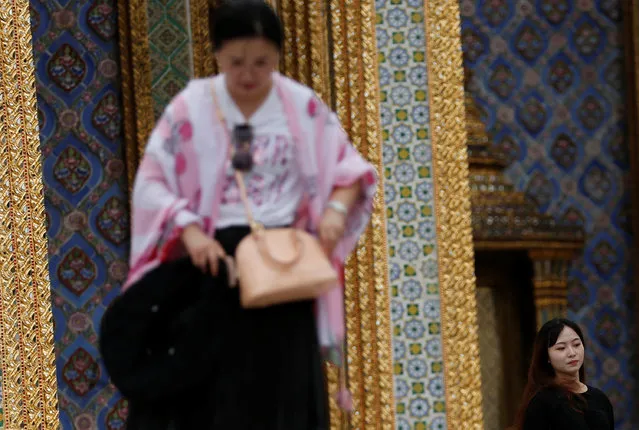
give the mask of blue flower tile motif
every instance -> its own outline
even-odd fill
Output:
[[[447,428],[445,418],[439,416],[432,420],[430,430],[444,430]]]
[[[420,320],[413,319],[407,322],[404,327],[404,333],[407,338],[411,340],[417,340],[421,338],[425,334],[426,330],[424,323]]]
[[[413,261],[420,257],[421,251],[417,243],[413,241],[408,240],[400,244],[399,253],[400,257],[406,261]]]
[[[413,132],[409,126],[404,124],[401,124],[394,128],[393,133],[393,138],[398,144],[405,145],[409,144],[413,139]]]
[[[411,47],[416,48],[422,49],[425,45],[425,33],[423,27],[412,27],[408,32],[408,41]]]
[[[377,44],[379,48],[386,47],[390,41],[390,37],[388,31],[382,28],[378,27],[376,29],[376,36]]]
[[[442,381],[429,371],[437,362],[441,362],[441,339],[439,330],[431,330],[432,324],[439,324],[439,296],[437,266],[436,228],[433,208],[432,157],[430,137],[430,114],[428,104],[428,70],[424,55],[426,39],[423,17],[425,3],[421,0],[376,1],[377,23],[377,43],[381,60],[379,72],[382,95],[381,120],[385,138],[383,153],[385,176],[385,200],[388,207],[387,231],[390,253],[389,257],[393,323],[393,352],[395,375],[395,391],[398,403],[396,429],[426,429],[425,423],[445,423],[445,396],[443,392],[427,388]],[[478,58],[487,47],[484,39],[479,39]],[[443,405],[436,409],[431,405]]]
[[[427,370],[426,362],[421,359],[413,359],[408,362],[407,371],[414,380],[418,380],[426,376]]]
[[[438,275],[438,266],[436,260],[429,258],[431,259],[425,260],[421,263],[420,268],[421,273],[424,278],[429,280],[436,279]]]
[[[408,384],[405,380],[401,380],[396,384],[395,385],[395,397],[398,399],[402,399],[408,396],[410,392],[410,388]]]
[[[435,358],[437,359],[441,358],[442,354],[442,349],[441,342],[439,339],[435,338],[434,339],[430,339],[426,344],[426,351],[429,357]]]
[[[390,308],[391,312],[391,320],[393,321],[397,321],[401,319],[404,315],[404,307],[400,301],[396,300],[392,300]]]
[[[436,397],[440,397],[445,394],[444,393],[444,382],[442,377],[440,376],[435,376],[432,380],[431,378],[428,388],[429,393],[434,396]]]
[[[404,298],[408,301],[413,302],[417,300],[422,296],[423,292],[423,288],[418,281],[413,279],[409,279],[403,283],[401,290]]]
[[[429,415],[430,409],[430,405],[427,399],[421,398],[414,398],[410,403],[410,413],[412,417],[417,418],[423,418]]]
[[[406,344],[402,341],[395,339],[393,341],[393,357],[395,361],[397,361],[402,359],[406,356],[407,352]]]
[[[391,91],[391,99],[394,105],[392,106],[395,108],[400,107],[404,107],[410,104],[412,97],[412,92],[410,88],[404,85],[399,85],[392,88]]]
[[[441,317],[440,312],[440,302],[437,300],[427,300],[424,305],[424,315],[431,319],[435,319],[436,320],[440,318]]]
[[[418,212],[417,208],[415,204],[411,202],[404,202],[399,205],[398,209],[398,213],[399,219],[405,223],[409,223],[415,220]]]
[[[388,11],[387,16],[387,22],[392,28],[397,29],[403,30],[408,22],[409,17],[405,10],[399,7],[397,7]]]

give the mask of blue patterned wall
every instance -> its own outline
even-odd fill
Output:
[[[126,182],[122,157],[120,93],[118,78],[117,23],[114,0],[73,1],[65,0],[31,0],[31,8],[43,168],[48,227],[49,249],[61,424],[61,429],[122,429],[126,406],[108,380],[97,351],[97,328],[106,305],[116,295],[127,270],[128,225]]]
[[[496,142],[510,153],[512,164],[507,173],[516,186],[536,200],[540,209],[557,217],[582,224],[588,233],[585,251],[570,272],[569,297],[570,317],[580,323],[586,332],[589,382],[603,389],[614,403],[618,430],[636,430],[639,426],[631,417],[639,399],[635,396],[636,384],[632,374],[635,310],[631,268],[631,248],[628,149],[625,134],[627,112],[625,104],[621,2],[604,0],[461,0],[465,64],[474,74],[471,90],[484,114],[484,119]]]

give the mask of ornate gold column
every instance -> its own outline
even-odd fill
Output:
[[[459,2],[446,0],[425,0],[425,40],[427,52],[429,106],[435,189],[439,281],[440,285],[442,333],[445,366],[446,420],[448,429],[484,429],[483,420],[474,259],[468,162],[466,119],[464,99],[464,74],[462,57]]]
[[[536,311],[536,320],[538,329],[546,322],[554,318],[565,318],[567,315],[567,285],[568,269],[575,256],[575,250],[551,249],[535,249],[528,252],[529,256],[533,263],[534,275],[533,280],[534,296],[534,300]]]
[[[128,182],[130,192],[132,189],[136,171],[144,152],[145,145],[155,123],[154,118],[153,103],[151,95],[151,67],[149,45],[147,17],[147,0],[118,0],[118,23],[120,58],[121,85],[123,104],[123,119],[124,143]]]
[[[284,24],[285,34],[284,53],[280,68],[282,72],[288,76],[313,88],[324,101],[330,104],[335,94],[331,94],[331,80],[329,76],[330,60],[328,56],[329,42],[329,32],[328,27],[332,25],[329,16],[334,17],[329,0],[304,1],[300,0],[275,0],[276,7]]]
[[[380,96],[374,21],[375,13],[373,0],[355,1],[331,0],[324,11],[328,19],[322,23],[317,11],[309,14],[312,23],[317,29],[312,34],[314,44],[317,40],[314,33],[326,33],[328,50],[324,48],[322,38],[310,50],[312,85],[320,95],[330,91],[333,106],[356,148],[377,168],[380,181],[375,202],[371,226],[360,241],[360,245],[346,264],[346,300],[348,371],[350,386],[354,396],[354,410],[349,423],[355,429],[391,429],[395,426],[390,324],[388,249],[387,245],[382,160],[382,140],[379,108]],[[322,68],[317,65],[324,56],[328,57],[327,65]],[[326,72],[329,79],[320,82]]]
[[[212,52],[212,46],[209,35],[209,16],[210,10],[218,4],[220,0],[186,0],[189,8],[191,21],[191,30],[193,67],[194,77],[200,78],[212,75],[217,72],[217,70]]]
[[[4,420],[6,429],[58,429],[57,392],[47,246],[45,213],[42,182],[42,173],[35,86],[35,74],[32,48],[29,4],[28,0],[13,0],[0,6],[0,203],[0,330],[0,356],[2,363],[2,377]]]
[[[285,45],[281,68],[283,73],[313,88],[319,96],[334,108],[356,148],[376,167],[382,179],[381,138],[379,104],[378,70],[374,23],[374,4],[372,0],[352,2],[343,0],[312,1],[296,0],[277,0],[277,7],[285,27]],[[338,428],[343,421],[355,429],[391,429],[395,426],[390,327],[387,251],[383,186],[380,182],[374,208],[371,227],[362,238],[357,250],[348,261],[345,272],[346,284],[347,351],[349,384],[354,397],[354,411],[349,420],[344,420],[335,404],[331,399],[331,416],[332,428]],[[329,385],[336,385],[336,373],[334,369],[328,369]]]

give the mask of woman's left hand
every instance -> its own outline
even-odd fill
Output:
[[[343,214],[331,208],[326,208],[319,225],[319,238],[320,242],[328,256],[332,255],[333,251],[337,244],[344,234],[346,226],[346,216]]]

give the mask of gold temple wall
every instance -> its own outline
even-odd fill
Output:
[[[15,0],[0,7],[0,198],[1,282],[0,287],[0,348],[4,429],[59,429],[45,224],[29,12],[29,1]],[[441,336],[443,345],[447,428],[482,428],[476,317],[468,200],[458,3],[444,0],[424,0],[422,9],[426,39],[424,48],[429,75],[428,100],[437,225],[438,285],[441,302]],[[286,22],[308,21],[308,27],[288,27],[287,40],[307,57],[285,57],[281,69],[310,84],[335,107],[358,148],[384,172],[380,141],[387,138],[374,117],[379,114],[380,93],[377,69],[379,59],[374,40],[373,0],[316,2],[281,0],[276,3]],[[372,228],[350,261],[348,270],[349,372],[356,397],[356,411],[351,420],[351,428],[394,428],[398,417],[392,387],[391,339],[394,335],[388,311],[388,291],[386,246],[384,200],[379,196]],[[128,170],[131,179],[153,123],[146,0],[119,0],[119,15],[122,87]],[[632,56],[632,127],[634,163],[638,163],[639,121],[639,1],[630,0],[626,5]],[[203,76],[214,70],[205,28],[196,22],[206,16],[206,0],[192,0],[190,6],[195,76]],[[330,45],[331,67],[327,67],[329,55],[328,37],[322,36],[320,45],[299,38],[321,31],[318,18],[328,12],[334,40],[342,42]],[[392,4],[405,6],[406,0],[398,0]]]
[[[390,313],[388,289],[388,263],[384,193],[383,185],[380,180],[370,226],[356,251],[348,261],[345,272],[346,286],[346,308],[347,348],[349,384],[354,398],[354,412],[350,418],[351,428],[393,428],[395,424],[390,331]],[[320,42],[311,57],[312,65],[328,55],[327,68],[332,71],[331,78],[316,79],[324,73],[322,67],[312,73],[316,80],[311,85],[320,94],[330,94],[332,104],[356,148],[376,167],[382,179],[382,155],[379,104],[379,90],[374,25],[373,1],[349,2],[335,0],[326,4],[327,23],[324,27],[321,22],[315,22],[313,33],[325,34],[324,28],[331,28],[327,50]],[[313,38],[314,42],[324,38]]]
[[[151,84],[152,80],[147,18],[147,0],[118,0],[118,27],[120,54],[120,65],[123,117],[123,128],[125,147],[125,157],[129,186],[129,190],[132,190],[136,170],[144,152],[145,145],[154,125],[154,116],[153,101],[151,95]]]
[[[53,321],[51,303],[44,204],[35,83],[35,73],[32,50],[29,5],[28,0],[16,0],[0,6],[0,202],[0,350],[4,419],[4,428],[12,430],[23,429],[58,429],[57,388],[53,339]]]
[[[468,173],[467,143],[464,97],[459,3],[446,0],[425,0],[426,44],[429,79],[429,101],[435,189],[439,281],[440,285],[442,334],[444,354],[446,400],[446,421],[449,429],[483,429],[481,385],[473,243],[470,219],[471,212]]]

